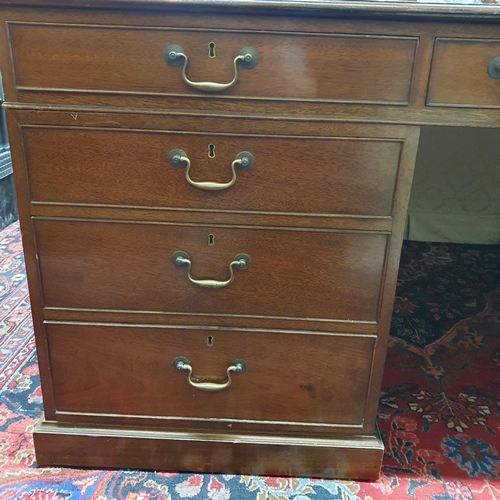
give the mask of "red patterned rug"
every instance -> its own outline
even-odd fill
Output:
[[[124,470],[114,471],[49,468],[40,469],[36,466],[31,433],[42,409],[28,294],[18,224],[13,224],[0,233],[0,500],[171,500],[188,498],[199,500],[253,499],[258,500],[373,500],[385,497],[442,500],[500,499],[500,246],[447,245],[408,242],[404,245],[387,362],[379,411],[379,425],[386,447],[382,478],[374,483],[228,475],[162,473]]]

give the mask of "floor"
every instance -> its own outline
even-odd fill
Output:
[[[158,472],[37,468],[31,435],[33,427],[42,411],[42,404],[19,227],[15,222],[0,232],[0,500],[54,500],[93,499],[158,500],[189,498],[195,499],[318,500],[372,500],[386,497],[443,500],[500,499],[500,246],[450,245],[406,242],[403,250],[386,367],[378,418],[386,449],[382,477],[376,482],[326,481],[309,478],[286,478]]]

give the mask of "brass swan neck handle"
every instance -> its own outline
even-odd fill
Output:
[[[236,169],[241,170],[249,170],[253,165],[255,161],[254,157],[250,152],[244,151],[238,153],[235,159],[231,164],[232,177],[230,181],[223,183],[208,181],[195,181],[190,177],[191,161],[185,152],[180,149],[174,149],[169,152],[168,159],[170,165],[175,168],[186,168],[185,173],[185,178],[189,184],[197,188],[208,191],[218,191],[227,189],[235,183],[237,178]]]
[[[205,379],[209,377],[193,377],[192,372],[193,372],[193,368],[188,359],[179,355],[173,361],[174,368],[181,371],[185,370],[189,372],[188,377],[188,381],[190,385],[200,390],[213,392],[223,390],[230,386],[232,382],[231,377],[231,372],[237,373],[241,373],[245,371],[247,366],[245,361],[241,359],[234,359],[227,368],[226,372],[227,374],[227,381],[222,383],[210,382],[201,382],[194,379]]]
[[[230,82],[225,84],[213,82],[193,82],[188,78],[186,73],[188,61],[188,57],[180,45],[170,44],[164,49],[164,58],[168,66],[174,67],[182,65],[181,75],[184,82],[196,89],[206,92],[220,92],[226,90],[236,83],[238,79],[238,65],[246,69],[252,69],[258,64],[259,60],[258,52],[252,47],[243,47],[233,61],[234,77]]]
[[[192,277],[191,270],[192,263],[187,253],[183,251],[175,251],[171,258],[172,261],[177,268],[186,265],[188,268],[188,278],[190,282],[204,288],[211,288],[213,289],[227,287],[234,279],[234,272],[233,268],[236,267],[242,270],[247,269],[250,264],[250,257],[246,254],[237,254],[229,264],[230,276],[227,280],[223,281],[208,279],[197,279]]]

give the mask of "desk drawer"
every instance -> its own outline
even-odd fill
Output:
[[[78,324],[48,324],[47,330],[56,407],[61,419],[64,413],[112,414],[116,417],[133,415],[193,419],[206,423],[220,418],[235,424],[243,420],[266,424],[281,423],[362,425],[375,341],[373,337],[346,335],[310,335],[231,331],[181,330],[173,328],[150,328],[142,326],[90,326]],[[205,382],[221,385],[228,381],[227,369],[235,358],[242,360],[246,366],[242,373],[231,372],[231,385],[221,390],[207,391],[190,385],[187,370],[174,369],[173,360],[180,356],[186,358],[192,367],[191,381],[197,384]],[[207,345],[207,335],[211,336],[211,346]]]
[[[454,39],[437,38],[435,44],[427,102],[431,105],[439,105],[463,107],[500,107],[500,39],[486,40]]]
[[[347,137],[324,137],[220,134],[153,131],[23,126],[23,139],[33,201],[88,204],[176,208],[202,210],[315,214],[333,214],[390,216],[403,140]],[[174,169],[168,162],[169,151],[181,148],[191,162],[189,173],[191,181],[210,181],[223,184],[233,180],[231,165],[241,151],[249,151],[256,161],[248,170],[236,165],[234,185],[218,191],[209,191],[191,186],[185,177],[187,163],[182,162]]]
[[[407,104],[417,38],[366,35],[262,33],[247,31],[211,31],[197,32],[182,29],[70,25],[9,23],[9,29],[17,88],[62,91],[107,92],[142,95],[206,95],[204,91],[193,88],[181,79],[181,67],[169,67],[164,58],[164,50],[170,43],[181,46],[188,58],[187,77],[193,81],[228,83],[234,78],[233,61],[243,47],[252,47],[258,52],[259,62],[252,70],[240,67],[237,82],[230,88],[217,94],[240,98],[277,99],[308,101],[347,101]],[[211,57],[210,44],[215,46],[215,57]]]
[[[384,260],[388,235],[384,234],[325,230],[296,230],[273,228],[232,227],[173,224],[46,220],[39,219],[35,222],[45,307],[131,311],[156,311],[187,315],[194,314],[193,321],[204,315],[250,316],[255,317],[359,320],[376,321]],[[251,262],[245,270],[233,264],[234,281],[221,288],[206,288],[190,281],[189,276],[194,280],[209,279],[223,282],[230,278],[230,262],[238,261],[237,254],[249,254]],[[186,252],[192,264],[190,272],[187,263],[175,265],[171,258],[176,251]]]

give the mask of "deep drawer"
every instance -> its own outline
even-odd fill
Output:
[[[70,25],[9,23],[9,34],[12,45],[16,85],[18,89],[28,89],[107,92],[146,95],[207,95],[203,91],[191,87],[181,79],[181,67],[168,67],[164,57],[164,50],[170,43],[181,46],[188,58],[187,77],[193,81],[227,83],[234,78],[233,61],[242,48],[250,46],[258,51],[259,63],[252,69],[240,68],[237,82],[232,87],[215,94],[233,97],[277,99],[305,101],[341,101],[407,103],[417,38],[365,35],[260,33],[247,31],[215,31],[196,32],[181,29]],[[211,57],[210,44],[215,44],[215,57]]]
[[[500,39],[486,40],[456,39],[437,38],[435,44],[427,102],[431,105],[440,105],[466,107],[500,107]]]
[[[387,234],[344,232],[329,230],[294,230],[274,228],[251,228],[173,224],[51,220],[37,219],[35,225],[45,307],[96,309],[130,311],[157,311],[188,315],[246,315],[256,317],[358,320],[376,321],[387,240]],[[247,270],[233,266],[235,281],[222,288],[206,288],[189,281],[187,264],[176,266],[171,258],[179,250],[187,253],[192,263],[191,278],[226,281],[230,276],[229,267],[239,253],[249,254],[251,261]]]
[[[208,422],[215,419],[237,422],[272,424],[277,423],[335,425],[362,426],[369,382],[374,344],[374,337],[343,335],[303,335],[259,332],[184,330],[138,326],[92,326],[77,324],[48,324],[47,331],[56,408],[62,420],[65,413],[102,414],[120,416],[152,416]],[[227,369],[235,358],[247,364],[243,373],[231,373],[231,385],[221,390],[207,391],[190,385],[188,371],[175,369],[173,362],[177,356],[184,356],[192,366],[191,381],[196,384],[211,383],[222,387],[228,380]],[[207,345],[207,335],[211,336],[211,346]]]
[[[224,133],[220,134],[84,128],[64,127],[24,126],[22,130],[32,200],[46,202],[196,209],[206,211],[228,211],[288,213],[390,216],[403,140],[374,138],[285,136]],[[181,162],[176,169],[168,161],[169,151],[182,149],[191,162],[189,177],[192,182],[209,181],[225,185],[233,180],[231,166],[240,152],[248,151],[254,156],[254,164],[247,170],[235,165],[235,184],[216,191],[210,191],[191,185],[185,177],[187,162]]]

